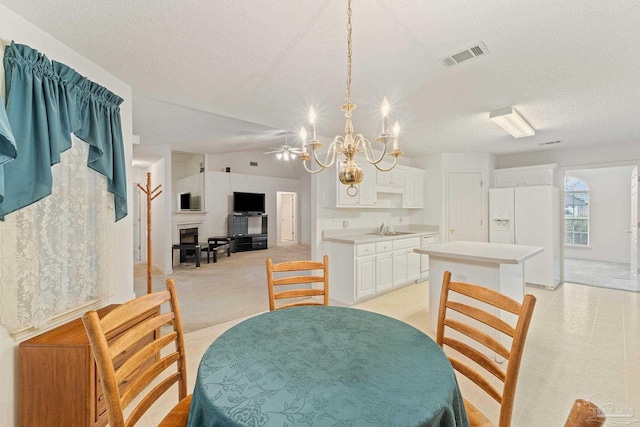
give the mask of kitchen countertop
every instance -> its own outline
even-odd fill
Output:
[[[403,227],[394,227],[395,231],[402,233],[397,235],[384,235],[374,234],[374,230],[360,229],[347,230],[349,229],[325,230],[323,233],[323,241],[327,241],[339,243],[353,244],[372,243],[384,241],[438,234],[438,226],[416,226],[413,228],[410,226]]]
[[[457,241],[456,242],[440,243],[432,244],[419,249],[414,249],[414,252],[427,255],[461,260],[485,262],[501,264],[517,264],[543,251],[543,247],[498,243]]]

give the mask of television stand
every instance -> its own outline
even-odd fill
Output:
[[[264,249],[268,249],[268,215],[259,213],[244,213],[236,212],[229,215],[228,226],[228,234],[232,241],[233,252],[239,252]]]
[[[267,234],[254,234],[256,235],[239,236],[235,237],[234,252],[239,252],[255,250],[264,249],[268,249],[268,244],[267,242],[268,238]]]

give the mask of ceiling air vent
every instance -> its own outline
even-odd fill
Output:
[[[466,49],[452,55],[440,58],[437,60],[446,68],[451,68],[459,64],[490,53],[483,42],[479,42],[474,44]]]

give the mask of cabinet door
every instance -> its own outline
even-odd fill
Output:
[[[383,291],[392,288],[392,252],[385,252],[387,253],[377,254],[376,257],[376,292]]]
[[[522,182],[522,177],[521,173],[514,172],[508,173],[498,173],[494,172],[495,180],[495,187],[504,188],[520,186]]]
[[[414,176],[415,181],[414,186],[414,207],[419,208],[423,208],[424,204],[423,201],[424,197],[423,193],[424,185],[424,173],[420,172],[416,172]]]
[[[359,196],[358,205],[361,206],[375,206],[377,197],[376,188],[376,168],[365,160],[360,166],[363,170],[364,176],[363,182],[359,185],[358,198]]]
[[[403,250],[393,251],[393,286],[397,286],[402,285],[407,283],[407,276],[408,254],[406,249],[401,249]]]
[[[354,207],[358,205],[359,195],[352,197],[347,194],[347,190],[348,186],[342,184],[336,176],[337,193],[337,197],[336,206],[339,207]],[[360,192],[360,188],[358,188],[358,193]]]
[[[369,255],[371,256],[357,257],[356,260],[356,299],[358,299],[375,294],[375,255]]]
[[[413,249],[408,249],[407,272],[407,282],[412,282],[419,281],[420,277],[420,254],[413,252]]]
[[[404,176],[403,202],[403,207],[407,208],[415,206],[415,181],[413,173],[405,173]]]

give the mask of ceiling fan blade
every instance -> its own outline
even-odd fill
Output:
[[[270,154],[281,153],[281,151],[279,150],[275,151],[265,152],[262,154]]]

